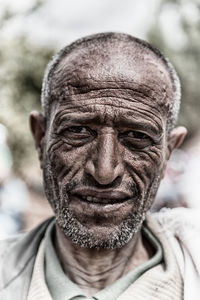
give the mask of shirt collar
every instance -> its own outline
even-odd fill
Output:
[[[49,226],[46,232],[45,239],[45,274],[46,282],[53,299],[56,300],[69,300],[74,298],[79,299],[89,299],[79,287],[74,283],[70,280],[64,272],[61,266],[58,258],[55,251],[52,241],[52,237],[54,229],[55,222],[52,222]],[[102,300],[106,299],[113,300],[117,298],[121,294],[139,277],[146,271],[160,263],[161,263],[163,256],[162,246],[158,240],[151,232],[144,223],[142,230],[143,234],[149,241],[155,249],[155,253],[153,257],[146,262],[140,265],[115,282],[111,285],[100,291],[93,296],[92,299]]]

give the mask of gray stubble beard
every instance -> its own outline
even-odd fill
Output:
[[[120,225],[114,227],[112,231],[107,234],[105,229],[105,234],[97,234],[97,232],[84,226],[74,217],[69,208],[67,198],[67,194],[60,188],[56,177],[53,173],[50,165],[44,169],[44,181],[45,193],[48,200],[54,211],[56,220],[57,223],[67,238],[68,238],[74,243],[81,247],[101,249],[114,249],[121,248],[130,241],[132,237],[138,233],[141,227],[146,215],[147,210],[149,209],[152,203],[158,188],[160,180],[160,176],[157,176],[151,185],[151,189],[149,189],[149,195],[144,195],[139,203],[138,207],[132,210],[129,215]]]

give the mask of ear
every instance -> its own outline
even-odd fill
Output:
[[[163,179],[164,175],[166,169],[167,163],[174,149],[178,148],[182,143],[187,133],[187,129],[185,127],[181,126],[174,128],[170,133],[168,138],[167,145],[166,155],[164,165],[162,177]]]
[[[43,115],[36,111],[32,111],[29,118],[30,129],[34,139],[35,143],[36,150],[37,150],[41,168],[42,168],[42,159],[43,147],[43,143],[42,143],[45,133],[45,119]]]

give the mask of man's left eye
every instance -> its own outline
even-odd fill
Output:
[[[150,137],[146,134],[142,132],[138,131],[129,131],[127,133],[126,131],[123,135],[128,137],[130,138],[139,139],[143,140],[141,139],[150,139]]]
[[[153,144],[153,141],[151,137],[144,133],[139,131],[128,131],[121,133],[119,136],[121,143],[122,143],[128,147],[128,148],[133,149],[143,149]]]
[[[70,126],[58,131],[58,134],[64,138],[64,141],[69,144],[75,146],[79,147],[86,143],[87,143],[92,140],[95,136],[95,132],[88,127],[86,126]]]

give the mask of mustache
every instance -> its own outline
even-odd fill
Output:
[[[66,194],[67,194],[73,191],[74,189],[83,187],[92,188],[96,188],[99,190],[103,189],[105,190],[109,188],[111,190],[120,190],[129,192],[134,198],[138,198],[141,193],[139,187],[137,183],[133,182],[127,182],[129,181],[122,182],[117,186],[113,186],[113,187],[110,185],[104,186],[106,185],[101,185],[97,183],[94,184],[90,182],[86,179],[78,180],[74,179],[65,184],[65,190]]]

